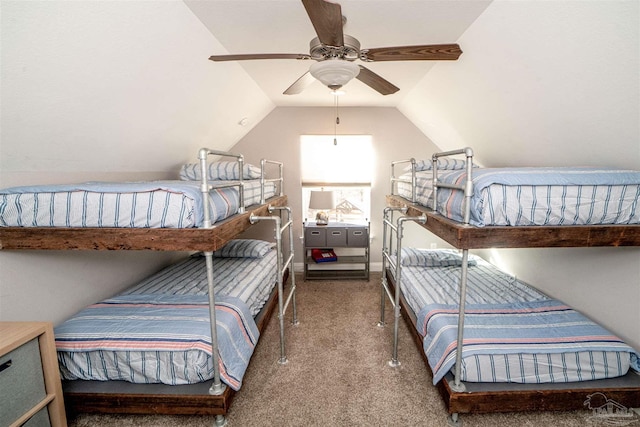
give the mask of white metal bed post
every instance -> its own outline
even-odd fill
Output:
[[[239,187],[239,202],[238,213],[245,213],[244,188],[245,188],[244,179],[244,157],[242,154],[238,154],[205,148],[200,148],[198,157],[200,161],[202,177],[202,185],[207,187],[206,193],[211,189],[208,184],[207,167],[207,155],[215,155],[227,157],[232,157],[237,159],[239,170],[239,176],[238,183],[234,183],[222,186],[216,188]],[[202,203],[205,204],[207,198],[205,198]],[[208,212],[207,208],[204,212]],[[205,190],[203,188],[203,195]]]
[[[243,155],[237,155],[237,159],[239,167],[239,206],[238,213],[245,213],[244,188],[245,190],[244,183],[244,159]]]
[[[267,181],[272,182],[279,182],[278,188],[279,190],[279,194],[281,197],[284,193],[283,167],[283,163],[266,159],[261,159],[261,174],[260,178],[261,188],[261,204],[265,204],[265,184]],[[266,164],[273,164],[278,165],[279,169],[278,178],[266,179]]]
[[[293,317],[292,324],[298,325],[295,297],[295,292],[296,288],[295,281],[295,274],[293,266],[294,251],[293,250],[293,230],[291,216],[291,211],[289,207],[269,207],[270,214],[275,210],[286,211],[288,215],[287,222],[281,226],[281,218],[278,216],[268,216],[264,217],[251,215],[250,220],[252,224],[262,220],[271,220],[275,222],[274,226],[277,252],[278,276],[278,313],[280,332],[280,355],[279,364],[285,364],[289,362],[286,357],[284,327],[284,315],[289,304],[292,303]],[[289,251],[289,255],[286,262],[283,262],[282,251],[282,234],[287,227],[289,230],[289,240],[290,244]],[[289,294],[285,302],[284,298],[284,290],[283,275],[287,268],[290,268],[291,286]]]
[[[455,189],[464,191],[464,224],[468,226],[470,218],[470,201],[473,190],[472,174],[473,164],[473,150],[467,147],[463,149],[447,152],[433,154],[432,158],[433,164],[433,195],[434,211],[437,212],[437,190],[438,186],[445,188]],[[463,346],[465,309],[466,300],[468,269],[468,248],[462,248],[462,263],[460,285],[456,351],[456,358],[454,370],[454,384],[451,385],[452,390],[456,392],[464,392],[466,389],[460,379],[461,373],[461,365]],[[437,158],[457,154],[464,154],[466,157],[466,180],[464,186],[460,186],[438,183],[437,178]],[[456,422],[457,416],[453,417]]]
[[[216,321],[213,269],[213,251],[204,251],[208,285],[209,310],[211,334],[212,360],[214,375],[213,383],[209,389],[209,394],[214,395],[220,395],[225,391],[226,387],[220,380],[219,360]],[[199,149],[199,155],[201,174],[201,188],[204,218],[203,224],[203,228],[212,228],[209,207],[209,192],[210,188],[208,183],[207,164],[207,156],[213,152],[205,148]],[[222,415],[216,415],[215,425],[222,426],[226,425],[226,418]]]
[[[395,172],[395,166],[401,164],[410,163],[411,169],[411,180],[410,182],[412,190],[412,197],[411,199],[412,203],[416,203],[417,196],[416,189],[416,160],[413,158],[406,160],[395,161],[391,163],[391,175],[390,179],[391,185],[391,195],[397,194],[396,189],[396,182],[407,182],[407,180],[402,178],[396,177]]]

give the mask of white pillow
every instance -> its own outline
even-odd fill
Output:
[[[263,258],[274,246],[274,244],[266,241],[251,239],[235,239],[229,241],[226,245],[213,253],[213,257],[224,258]]]
[[[447,249],[431,249],[409,248],[402,248],[401,259],[402,266],[444,267],[451,266],[462,266],[462,255],[455,250]],[[468,265],[473,266],[477,264],[476,260],[472,259],[468,259]]]
[[[238,161],[221,161],[219,162],[213,162],[208,164],[207,180],[239,180],[240,178]],[[180,172],[180,179],[186,181],[201,181],[201,175],[200,164],[190,163],[182,166]],[[261,172],[261,168],[250,164],[244,164],[243,169],[243,179],[255,179],[260,178]]]

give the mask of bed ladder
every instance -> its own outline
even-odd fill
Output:
[[[262,220],[273,220],[277,252],[278,308],[278,315],[280,322],[280,345],[281,349],[279,363],[283,365],[287,363],[284,338],[284,314],[288,305],[292,302],[293,318],[293,324],[298,325],[295,297],[295,275],[293,269],[294,247],[293,231],[290,208],[269,206],[268,211],[271,215],[275,210],[286,211],[288,215],[286,223],[282,226],[280,216],[268,216],[262,217],[251,214],[249,219],[252,225]],[[213,382],[209,390],[210,395],[220,395],[224,393],[227,386],[221,382],[220,374],[216,321],[214,285],[213,251],[204,251],[207,275],[212,347],[212,360],[214,372]],[[244,198],[244,184],[243,180],[244,156],[227,152],[202,148],[198,153],[201,175],[201,191],[203,195],[203,200],[207,200],[208,194],[211,188],[208,182],[208,170],[207,159],[209,155],[223,156],[237,158],[240,182],[228,185],[239,187],[239,204],[238,213],[245,213]],[[264,199],[264,175],[265,163],[276,163],[279,167],[280,177],[274,181],[280,181],[280,192],[282,196],[282,163],[270,161],[261,162],[261,198]],[[289,229],[289,255],[286,262],[283,262],[282,247],[282,235],[285,229]],[[283,301],[284,289],[283,276],[287,268],[291,269],[291,283],[290,292],[285,302]],[[204,202],[203,211],[203,228],[213,228],[209,208]],[[226,426],[227,422],[224,415],[216,415],[215,424],[218,427]]]
[[[388,363],[392,368],[400,365],[398,358],[398,324],[400,316],[400,283],[402,277],[401,258],[403,231],[403,224],[407,221],[414,221],[424,224],[427,220],[426,216],[410,217],[403,216],[397,219],[397,226],[392,223],[393,212],[406,213],[407,208],[389,207],[384,209],[383,240],[382,253],[383,257],[381,291],[380,318],[378,327],[385,327],[385,296],[389,299],[394,309],[394,328],[392,358]],[[451,386],[452,390],[458,392],[465,392],[465,386],[460,380],[465,310],[467,286],[467,276],[469,249],[462,249],[462,256],[458,324],[456,360],[454,370],[454,382]],[[386,278],[387,265],[393,267],[395,272],[395,292],[392,293]],[[393,232],[396,232],[396,250],[393,249]]]
[[[295,295],[296,286],[295,281],[295,276],[293,267],[294,251],[293,224],[290,207],[276,207],[268,206],[269,213],[276,211],[287,212],[286,222],[282,224],[281,217],[276,215],[268,216],[256,216],[252,214],[249,221],[254,224],[260,221],[270,220],[274,221],[274,227],[277,252],[278,280],[278,315],[280,330],[280,357],[278,361],[279,365],[288,363],[285,346],[284,323],[284,316],[290,303],[292,306],[293,325],[298,325]],[[288,229],[289,250],[286,261],[283,260],[282,239],[282,234]],[[288,267],[290,270],[291,286],[285,300],[283,277]]]
[[[251,214],[249,219],[252,224],[262,221],[270,220],[274,221],[277,256],[278,314],[280,329],[280,353],[279,364],[286,364],[288,361],[286,357],[284,330],[284,315],[289,304],[292,303],[293,325],[298,325],[295,295],[296,286],[293,268],[294,249],[293,244],[293,234],[290,207],[276,207],[268,206],[269,213],[286,211],[288,216],[285,224],[283,226],[280,216],[256,216]],[[213,252],[204,252],[209,288],[209,297],[212,343],[212,360],[214,368],[214,375],[213,382],[209,390],[210,395],[222,395],[227,387],[220,379],[219,359],[218,355],[215,304],[215,298],[213,290],[214,277],[213,258]],[[282,234],[287,228],[289,232],[289,253],[286,261],[283,261]],[[285,302],[284,298],[284,282],[283,277],[288,267],[290,270],[291,286]],[[216,415],[215,426],[221,427],[227,424],[225,415]]]
[[[388,207],[384,209],[383,222],[382,275],[380,320],[378,326],[383,327],[385,323],[384,314],[385,294],[391,302],[394,309],[394,328],[392,358],[388,363],[392,368],[400,365],[398,358],[398,326],[400,315],[400,285],[402,276],[401,257],[403,230],[403,223],[407,221],[413,221],[425,224],[428,218],[424,214],[418,217],[409,217],[403,216],[398,218],[395,226],[392,221],[394,212],[399,212],[405,216],[408,208]],[[470,219],[470,201],[473,191],[472,173],[473,169],[473,150],[468,147],[462,149],[432,154],[433,188],[433,211],[437,214],[437,188],[446,188],[463,191],[465,199],[463,217],[464,224],[468,226]],[[467,282],[467,274],[469,250],[463,247],[462,252],[462,262],[460,278],[460,290],[457,331],[456,358],[454,368],[454,383],[449,385],[454,392],[463,392],[467,389],[460,379],[461,375],[461,368]],[[438,161],[440,157],[447,157],[457,155],[464,155],[466,159],[465,167],[466,171],[466,179],[462,185],[456,185],[443,183],[438,180]],[[412,158],[391,163],[391,194],[395,194],[398,181],[411,184],[412,191],[411,202],[415,204],[417,199],[416,186],[416,160]],[[410,181],[396,176],[394,167],[406,163],[410,163],[411,177]],[[393,267],[395,274],[395,291],[393,296],[386,278],[387,266]],[[460,426],[459,413],[452,413],[448,421],[449,426]],[[393,247],[393,232],[396,232],[396,248]]]
[[[383,217],[382,262],[381,296],[380,305],[380,319],[378,326],[385,327],[385,302],[388,298],[394,310],[394,325],[393,338],[392,359],[388,362],[389,366],[394,367],[401,366],[398,357],[398,336],[400,313],[400,289],[399,282],[402,273],[401,266],[401,253],[404,221],[415,221],[419,223],[424,224],[427,220],[426,216],[411,217],[403,216],[407,213],[407,208],[391,207],[385,207]],[[386,279],[386,271],[388,266],[393,267],[395,271],[396,284],[393,294]],[[394,211],[404,214],[397,219],[395,226],[393,222]],[[396,245],[394,250],[394,232],[395,236]]]

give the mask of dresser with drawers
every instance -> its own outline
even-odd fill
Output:
[[[0,322],[0,426],[21,427],[63,427],[67,425],[52,324],[47,322]]]

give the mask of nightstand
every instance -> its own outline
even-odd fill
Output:
[[[326,225],[318,225],[314,222],[304,222],[304,279],[369,279],[369,223],[361,224],[331,222]],[[312,249],[330,249],[335,249],[337,256],[337,261],[317,263],[311,255]]]
[[[66,418],[52,324],[45,322],[0,322],[0,425],[14,427],[20,426],[29,427],[67,427]]]

